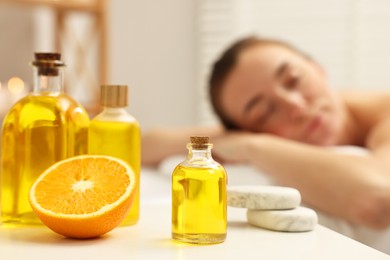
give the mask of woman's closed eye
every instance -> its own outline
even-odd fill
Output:
[[[295,66],[289,65],[286,70],[284,74],[285,74],[283,78],[282,77],[283,84],[286,89],[292,90],[298,87],[302,77],[301,71]]]
[[[287,79],[284,85],[287,89],[295,89],[298,85],[300,81],[300,76],[298,75],[290,75]]]

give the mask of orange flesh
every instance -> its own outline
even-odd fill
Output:
[[[74,214],[78,215],[92,213],[100,210],[105,206],[113,203],[119,199],[125,193],[127,188],[130,184],[130,180],[125,167],[116,162],[103,158],[85,158],[81,160],[70,161],[60,165],[42,179],[35,188],[35,195],[37,203],[42,207],[55,213],[68,214]]]

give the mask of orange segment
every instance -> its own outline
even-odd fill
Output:
[[[36,181],[31,188],[29,196],[31,206],[42,222],[54,231],[65,236],[77,238],[87,238],[99,236],[111,230],[120,224],[130,209],[135,195],[136,179],[133,171],[127,163],[119,159],[110,156],[90,155],[82,155],[58,162],[46,170]]]

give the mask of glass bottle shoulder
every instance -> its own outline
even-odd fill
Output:
[[[19,118],[20,123],[28,125],[29,122],[39,120],[51,120],[51,121],[60,116],[61,110],[58,103],[57,96],[49,95],[38,95],[30,94],[21,99],[14,104],[9,111],[6,116],[4,122],[8,122],[7,118],[8,119],[13,118]]]
[[[106,106],[102,112],[95,117],[92,121],[96,121],[115,122],[119,122],[130,123],[136,125],[138,125],[138,121],[128,112],[127,112],[126,108],[107,108]]]
[[[197,158],[195,159],[187,159],[176,166],[175,170],[189,171],[193,170],[200,171],[219,172],[219,171],[224,172],[226,172],[225,171],[222,165],[215,161],[211,158],[207,158],[201,159]]]
[[[89,116],[84,107],[77,101],[70,96],[64,93],[62,93],[57,97],[58,99],[59,105],[62,111],[66,112],[66,116],[71,120],[77,122],[78,125],[84,127],[88,127],[88,126],[90,122]]]
[[[64,93],[43,92],[41,93],[32,93],[19,100],[15,105],[26,106],[30,105],[46,107],[46,106],[55,107],[64,111],[67,111],[76,109],[81,110],[86,113],[84,107],[77,101],[70,96]]]
[[[222,167],[219,163],[215,161],[211,158],[187,158],[187,159],[180,163],[179,165],[183,166],[184,167],[190,167],[207,168],[213,168],[217,169],[218,167]]]
[[[81,110],[86,113],[85,109],[80,103],[70,96],[64,93],[62,93],[58,95],[57,98],[61,107],[65,110],[72,110],[76,109],[77,110]]]
[[[72,121],[76,121],[81,126],[87,126],[89,122],[89,118],[87,113],[83,107],[76,101],[70,97],[64,94],[44,94],[29,94],[15,103],[8,112],[4,120],[4,124],[10,123],[17,124],[22,127],[27,127],[34,122],[35,125],[38,121],[43,123],[46,121],[61,121],[65,120]]]

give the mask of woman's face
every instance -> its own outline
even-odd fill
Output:
[[[234,68],[225,81],[221,94],[221,106],[227,117],[244,130],[258,132],[263,132],[302,142],[319,145],[336,145],[340,138],[343,116],[341,105],[337,96],[328,86],[325,74],[317,64],[288,48],[277,45],[258,45],[242,51]]]

